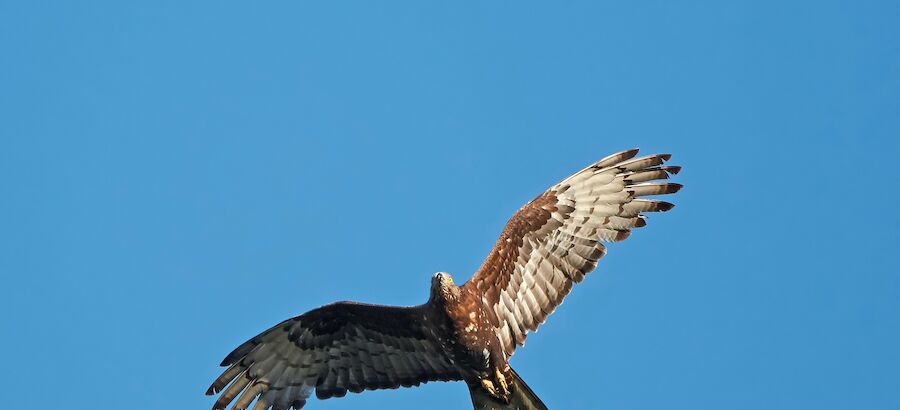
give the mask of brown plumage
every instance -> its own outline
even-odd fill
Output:
[[[661,165],[670,157],[667,153],[636,158],[637,148],[608,156],[558,183],[525,205],[510,219],[481,267],[466,284],[456,286],[448,273],[434,274],[428,302],[415,307],[395,307],[342,302],[326,305],[280,323],[236,348],[221,364],[228,367],[207,391],[208,396],[222,392],[212,409],[224,409],[233,402],[232,409],[246,409],[256,400],[253,410],[302,408],[314,390],[317,398],[343,397],[347,392],[415,386],[425,382],[461,380],[468,384],[475,410],[547,409],[507,362],[517,347],[523,344],[528,333],[537,329],[606,252],[603,243],[627,239],[632,229],[645,226],[644,212],[669,211],[673,204],[641,197],[676,193],[682,185],[652,182],[680,172],[680,167]]]

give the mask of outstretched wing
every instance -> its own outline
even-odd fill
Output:
[[[520,209],[508,222],[495,245],[480,268],[464,287],[475,287],[480,292],[489,317],[508,357],[512,355],[516,345],[523,345],[528,331],[536,330],[569,293],[573,284],[581,281],[585,275],[596,267],[597,262],[606,252],[601,241],[614,242],[626,239],[632,229],[645,226],[644,212],[666,211],[674,207],[671,203],[639,198],[648,196],[674,193],[681,188],[681,184],[648,182],[667,178],[679,171],[681,167],[661,166],[671,155],[664,154],[635,158],[639,150],[635,149],[614,154],[595,163],[555,185]]]
[[[221,366],[230,366],[208,389],[207,396],[224,391],[212,409],[224,409],[240,394],[232,409],[245,409],[258,397],[254,410],[302,408],[314,388],[318,398],[342,397],[348,392],[413,386],[430,381],[460,380],[460,376],[438,345],[428,337],[423,307],[394,307],[342,302],[324,306],[283,322],[242,344],[225,358]]]

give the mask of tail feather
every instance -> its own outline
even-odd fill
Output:
[[[473,404],[474,410],[548,410],[547,407],[512,368],[513,379],[511,385],[511,395],[510,402],[507,404],[495,398],[490,394],[480,385],[469,385],[470,393]]]

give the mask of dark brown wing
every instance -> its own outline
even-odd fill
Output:
[[[475,287],[481,292],[490,317],[507,357],[512,355],[516,346],[523,344],[528,331],[534,331],[562,301],[574,283],[580,282],[586,274],[595,268],[598,260],[606,253],[602,241],[612,242],[627,239],[631,229],[644,226],[645,220],[641,213],[670,210],[674,205],[666,202],[638,198],[646,196],[674,193],[682,187],[678,184],[646,182],[667,178],[681,168],[661,166],[670,156],[665,154],[633,159],[639,150],[635,149],[611,155],[560,182],[524,206],[510,219],[484,263],[464,287]]]
[[[283,322],[242,344],[225,358],[221,365],[230,367],[209,387],[208,396],[224,390],[212,409],[224,409],[240,394],[232,409],[246,409],[254,399],[258,398],[253,410],[302,408],[314,388],[318,398],[341,397],[348,392],[413,386],[430,381],[460,380],[460,376],[443,352],[428,336],[423,307],[394,307],[342,302],[324,306]]]

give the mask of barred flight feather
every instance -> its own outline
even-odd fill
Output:
[[[471,287],[485,295],[484,304],[497,318],[495,331],[507,356],[511,356],[517,345],[523,345],[528,331],[535,331],[557,307],[572,288],[572,284],[580,282],[597,264],[606,251],[602,242],[615,242],[625,240],[633,229],[646,226],[646,219],[641,213],[667,211],[673,207],[671,203],[640,198],[648,196],[671,194],[682,188],[680,184],[654,181],[667,179],[680,171],[680,167],[662,165],[671,157],[668,153],[637,157],[638,149],[632,149],[611,155],[566,178],[527,204],[510,219],[482,266],[463,287]],[[491,295],[498,295],[500,299],[491,299]]]
[[[348,392],[413,386],[430,381],[460,380],[459,371],[449,360],[444,350],[425,334],[427,326],[419,321],[422,307],[393,307],[341,302],[322,307],[281,323],[239,346],[223,360],[222,365],[228,367],[212,384],[207,391],[208,395],[223,392],[214,405],[213,410],[225,409],[234,401],[232,409],[246,410],[255,399],[254,410],[302,408],[314,389],[318,398],[342,397]]]

